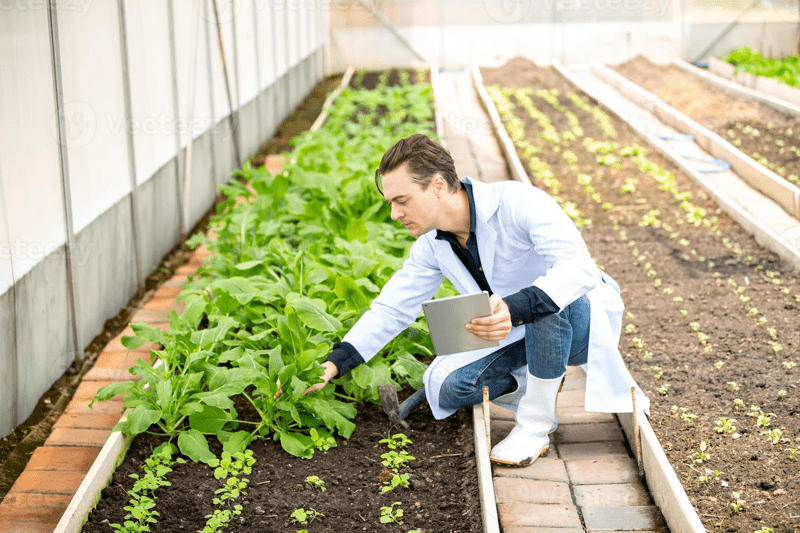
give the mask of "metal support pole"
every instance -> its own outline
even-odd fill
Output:
[[[128,151],[128,163],[131,187],[130,204],[135,263],[139,290],[144,287],[144,281],[139,246],[139,241],[135,199],[138,186],[137,181],[135,161],[135,147],[131,128],[125,127]],[[130,77],[128,55],[126,23],[124,0],[118,0],[118,16],[120,36],[121,62],[122,71],[125,115],[126,123],[132,119],[132,111],[130,85]]]
[[[396,27],[388,21],[384,15],[376,8],[371,7],[367,0],[356,0],[361,4],[377,19],[410,51],[420,60],[426,63],[429,61],[415,50],[413,46],[401,35]]]
[[[72,210],[70,176],[69,172],[66,127],[61,69],[57,11],[57,0],[49,0],[48,5],[48,16],[50,39],[50,48],[55,101],[58,112],[57,137],[61,176],[62,204],[65,226],[65,257],[67,276],[67,291],[69,311],[72,333],[72,346],[76,361],[82,365],[84,360],[84,355],[77,325],[75,279],[73,256],[75,241]]]
[[[257,84],[256,99],[256,113],[258,138],[258,142],[261,143],[262,129],[262,124],[261,95],[263,91],[260,62],[260,35],[258,21],[257,5],[256,0],[252,0],[253,6],[254,39],[255,55],[255,71]]]
[[[12,427],[17,427],[19,424],[18,404],[19,406],[18,391],[18,361],[19,355],[18,351],[17,324],[17,306],[16,281],[14,271],[13,258],[9,253],[9,264],[11,275],[11,285],[8,292],[11,294],[12,310],[11,314],[12,320],[12,330],[8,336],[11,340],[13,351],[12,355],[10,372],[11,376],[10,381],[10,392],[11,402],[8,408],[10,411],[10,419]],[[4,198],[4,192],[2,180],[2,169],[0,166],[0,213],[2,213],[6,239],[10,246],[11,241],[6,204]]]
[[[180,234],[181,243],[186,237],[188,230],[184,213],[184,203],[182,183],[182,168],[183,162],[181,156],[181,133],[179,126],[180,111],[177,66],[176,40],[175,33],[174,0],[167,0],[167,4],[169,23],[170,57],[172,76],[172,92],[175,133],[175,176]],[[191,135],[191,123],[189,126]]]
[[[216,0],[211,0],[216,26],[221,59],[222,70],[226,91],[229,108],[229,121],[232,132],[234,152],[237,168],[242,166],[240,153],[239,149],[238,134],[236,127],[236,121],[234,117],[234,113],[239,111],[234,111],[229,80],[228,78],[222,34],[221,26],[219,18]]]
[[[209,86],[209,100],[212,117],[212,121],[215,120],[215,105],[214,94],[213,71],[211,56],[211,38],[208,24],[204,22],[205,34],[207,66],[207,71]],[[212,146],[209,152],[211,159],[211,180],[212,196],[215,196],[217,192],[216,185],[217,176],[216,161],[216,157],[213,145],[213,137],[211,141]],[[208,21],[209,17],[208,2],[203,0],[204,20]],[[184,185],[188,187],[188,182]]]

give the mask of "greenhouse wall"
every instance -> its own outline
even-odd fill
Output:
[[[380,68],[415,66],[421,60],[384,25],[381,18],[390,23],[407,43],[426,60],[435,61],[444,68],[463,68],[473,62],[482,65],[498,65],[515,56],[523,56],[544,64],[560,61],[567,64],[598,62],[616,64],[643,53],[656,62],[667,62],[676,56],[691,61],[733,21],[740,21],[712,48],[711,53],[722,54],[744,45],[775,55],[792,53],[799,25],[797,0],[774,0],[753,6],[752,0],[546,0],[461,0],[457,3],[440,0],[332,0],[330,15],[333,69],[340,70],[350,64],[357,67]]]
[[[216,186],[229,180],[237,166],[235,140],[243,163],[324,76],[329,8],[323,0],[288,2],[260,0],[216,0],[233,106],[229,107],[216,22],[210,0],[98,0],[69,2],[15,2],[1,8],[0,35],[4,71],[0,83],[0,357],[0,438],[29,417],[39,399],[102,329],[106,320],[122,310],[150,273],[215,202]],[[184,206],[184,156],[191,137],[192,143],[186,210]],[[237,136],[232,135],[231,112]]]

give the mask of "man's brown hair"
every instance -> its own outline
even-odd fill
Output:
[[[383,194],[381,178],[384,174],[390,172],[407,163],[407,169],[412,181],[420,185],[423,190],[427,189],[434,175],[438,173],[444,178],[451,192],[457,192],[460,188],[460,183],[455,168],[454,162],[447,149],[424,134],[415,134],[396,142],[383,156],[379,166],[375,173],[375,183],[379,192]]]

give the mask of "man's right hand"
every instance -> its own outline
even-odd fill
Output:
[[[308,388],[303,393],[303,395],[319,390],[326,386],[338,373],[338,369],[334,363],[330,361],[326,361],[321,364],[325,373],[321,376],[323,381],[315,384]],[[274,397],[275,400],[282,395],[282,390],[280,387],[280,381],[277,381],[278,390]]]

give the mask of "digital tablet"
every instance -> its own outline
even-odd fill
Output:
[[[422,305],[436,354],[440,356],[486,348],[500,346],[499,341],[488,341],[480,338],[465,329],[465,325],[475,318],[488,316],[492,314],[488,291],[474,294],[462,295],[425,301]]]

